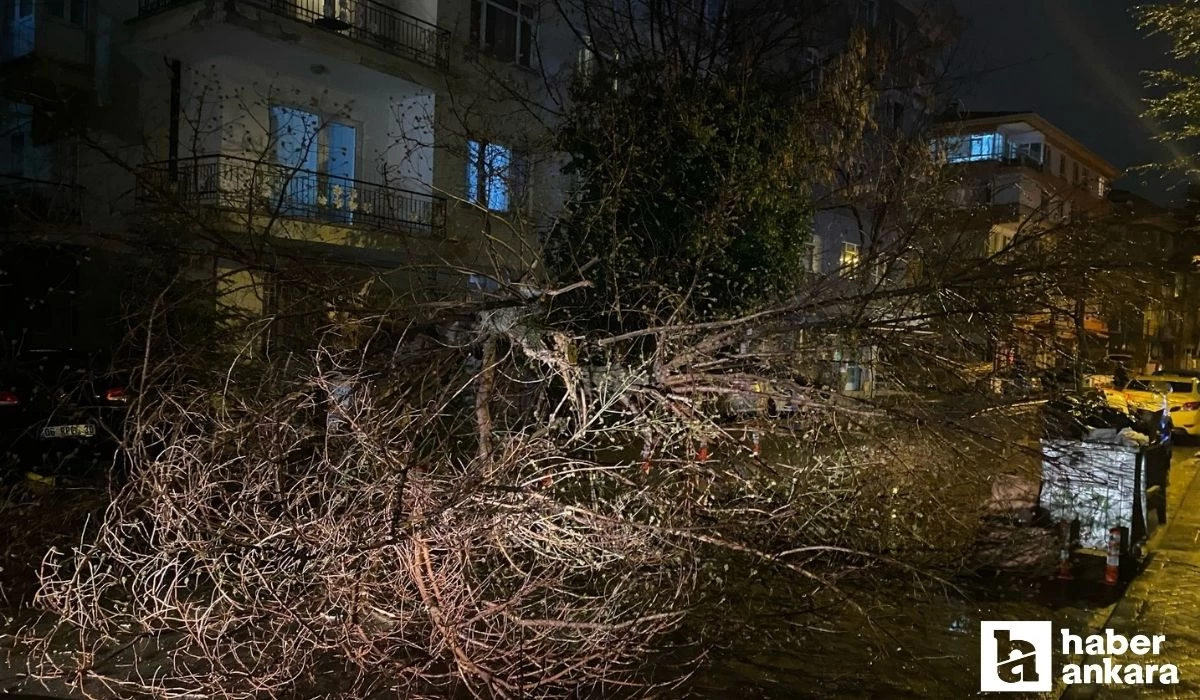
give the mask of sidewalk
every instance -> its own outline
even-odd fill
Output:
[[[1175,664],[1179,670],[1179,684],[1171,686],[1074,686],[1061,696],[1066,700],[1127,698],[1140,697],[1200,698],[1200,480],[1197,476],[1200,463],[1195,458],[1176,462],[1172,468],[1169,498],[1167,527],[1151,546],[1152,557],[1146,568],[1130,585],[1106,626],[1126,636],[1163,634],[1166,638],[1161,658],[1146,660]]]

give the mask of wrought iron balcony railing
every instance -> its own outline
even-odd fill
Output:
[[[0,224],[11,224],[17,219],[25,221],[35,221],[55,224],[80,223],[82,219],[84,190],[81,186],[58,181],[42,180],[8,175],[0,177]]]
[[[395,9],[375,0],[228,0],[237,2],[284,17],[297,20],[436,68],[446,68],[449,61],[450,32],[434,24]],[[139,0],[139,17],[145,17],[173,7],[187,5],[198,0]]]
[[[445,231],[446,202],[443,198],[402,189],[278,164],[225,155],[208,155],[177,160],[174,169],[168,161],[145,164],[139,170],[137,198],[144,205],[160,204],[187,207],[203,207],[352,227],[411,234],[441,236]]]

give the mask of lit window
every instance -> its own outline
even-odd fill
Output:
[[[852,267],[858,265],[860,258],[860,245],[855,243],[843,242],[840,262],[843,267]]]
[[[321,117],[313,112],[287,106],[273,105],[270,110],[271,130],[275,161],[281,168],[273,175],[284,190],[282,199],[283,213],[290,215],[315,215],[349,221],[357,204],[357,194],[354,180],[357,152],[355,127],[332,121],[322,122]]]
[[[952,137],[944,140],[943,146],[946,150],[947,161],[952,163],[999,159],[1003,153],[1005,144],[1003,135],[998,133],[987,133],[983,134],[975,134],[960,138]]]
[[[468,201],[493,211],[502,212],[509,211],[514,205],[523,182],[523,167],[511,148],[502,145],[471,140],[468,144],[466,182],[466,197]]]
[[[1096,193],[1099,198],[1105,198],[1107,193],[1108,187],[1108,183],[1105,177],[1098,177],[1096,182],[1097,184]]]
[[[532,48],[536,9],[534,5],[518,0],[474,0],[471,4],[471,38],[474,43],[495,58],[527,67],[531,66]]]

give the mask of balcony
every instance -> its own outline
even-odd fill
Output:
[[[0,63],[34,55],[78,66],[87,66],[91,64],[89,45],[91,38],[88,29],[87,3],[74,1],[49,2],[45,0],[8,0],[0,4],[5,8],[6,18],[0,22]]]
[[[43,180],[14,176],[0,176],[0,229],[19,224],[80,224],[82,217],[84,191],[82,187],[57,181]]]
[[[265,218],[292,220],[345,229],[349,228],[420,236],[441,237],[445,234],[446,204],[443,198],[402,189],[266,162],[225,155],[208,155],[178,160],[173,169],[168,162],[149,163],[139,168],[136,197],[141,207],[172,206],[187,209],[199,207]]]
[[[427,66],[444,69],[449,63],[450,32],[435,25],[390,7],[375,0],[228,0],[238,4],[304,23],[322,30],[398,55]],[[190,5],[198,0],[139,0],[139,17],[144,18],[172,8]]]

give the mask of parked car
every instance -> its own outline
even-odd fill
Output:
[[[118,445],[129,396],[125,377],[110,370],[110,362],[102,354],[63,349],[25,351],[17,357],[0,362],[0,457],[20,470],[46,473],[60,471],[67,465],[96,464],[110,461]]]
[[[1200,378],[1163,374],[1145,376],[1136,376],[1129,381],[1123,389],[1123,394],[1131,407],[1146,410],[1168,410],[1174,431],[1188,435],[1200,435]]]
[[[1185,377],[1200,378],[1200,370],[1196,369],[1159,369],[1153,373],[1155,377],[1166,375],[1180,377]]]

